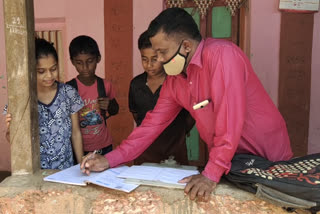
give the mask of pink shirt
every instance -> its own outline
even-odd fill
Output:
[[[111,167],[132,160],[144,151],[176,116],[182,107],[188,110],[196,121],[196,125],[202,139],[207,143],[209,154],[209,159],[202,174],[212,180],[218,183],[223,173],[228,173],[231,167],[231,161],[235,153],[249,153],[267,158],[272,161],[287,160],[293,157],[285,122],[255,74],[248,59],[238,47],[230,42],[210,38],[201,41],[187,68],[187,75],[168,76],[162,87],[161,93],[156,106],[153,111],[148,113],[140,127],[136,128],[130,135],[117,149],[106,155]],[[204,108],[193,110],[193,105],[206,100],[211,101]]]
[[[76,78],[79,93],[81,97],[84,102],[84,106],[79,112],[79,119],[80,125],[83,141],[83,147],[84,151],[92,151],[103,148],[112,144],[112,139],[110,134],[104,122],[104,118],[101,116],[100,111],[97,100],[98,96],[97,81],[91,86],[87,86],[82,83]],[[115,93],[112,87],[110,82],[104,80],[105,89],[107,97],[109,97],[110,100],[115,98]]]

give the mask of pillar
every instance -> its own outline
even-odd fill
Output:
[[[105,76],[107,80],[111,80],[114,88],[116,89],[116,98],[119,104],[119,113],[115,116],[107,120],[107,124],[114,141],[114,146],[118,146],[124,138],[125,140],[133,129],[133,118],[128,107],[128,95],[130,82],[133,77],[133,65],[132,61],[133,55],[132,51],[133,21],[133,5],[132,0],[110,0],[104,2],[105,44]]]
[[[10,127],[11,159],[11,165],[12,175],[31,174],[40,169],[39,148],[38,120],[37,105],[36,80],[34,28],[34,21],[33,0],[4,0],[4,20],[5,34],[6,60],[8,87],[8,97],[9,111],[12,115],[12,121]]]

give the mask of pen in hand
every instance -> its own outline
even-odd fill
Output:
[[[93,152],[88,159],[93,159],[95,154],[97,154],[98,150],[94,150]]]
[[[95,154],[97,154],[98,150],[94,150],[93,152],[94,153],[88,154],[81,159],[83,159],[81,164],[80,167],[82,172],[87,174],[89,173],[86,173],[87,168],[86,165],[88,160],[94,159]]]
[[[89,175],[91,171],[94,172],[100,172],[105,170],[109,168],[110,167],[109,162],[105,156],[101,155],[94,155],[98,152],[96,151],[92,152],[94,153],[89,153],[88,155],[84,156],[84,158],[81,163],[80,168],[82,172],[88,175]]]
[[[94,158],[95,154],[97,154],[98,150],[94,150],[91,154],[88,154],[82,157],[82,159],[86,159],[86,161]]]

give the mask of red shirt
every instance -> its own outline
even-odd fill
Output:
[[[108,146],[112,144],[112,138],[106,125],[105,126],[104,118],[101,116],[97,98],[99,97],[98,93],[97,84],[97,79],[91,86],[87,86],[82,83],[76,78],[79,93],[81,97],[84,102],[84,106],[79,112],[79,119],[83,141],[83,150],[87,152],[96,150],[97,149],[101,149]],[[104,80],[104,84],[106,93],[106,95],[110,100],[115,98],[115,92],[112,87],[111,82]]]
[[[197,128],[202,139],[207,143],[209,154],[209,160],[202,174],[215,182],[219,182],[221,176],[229,171],[231,167],[231,160],[235,153],[248,153],[264,157],[272,161],[289,160],[292,156],[292,152],[285,122],[278,110],[271,100],[254,72],[248,59],[245,55],[237,46],[230,42],[209,38],[200,42],[187,68],[187,75],[168,76],[162,87],[159,99],[153,111],[149,112],[140,126],[134,130],[126,140],[116,149],[105,156],[108,160],[111,167],[127,162],[135,158],[147,148],[162,131],[176,116],[183,106],[192,116],[196,121]],[[193,110],[194,105],[208,99],[210,103],[201,109]]]

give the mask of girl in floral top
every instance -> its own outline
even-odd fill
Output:
[[[79,163],[83,154],[82,139],[77,112],[82,108],[83,103],[77,91],[70,86],[59,82],[57,82],[58,72],[58,58],[57,53],[52,44],[43,39],[36,39],[36,60],[37,82],[38,110],[40,142],[40,160],[42,169],[64,169],[70,167],[74,164],[73,152],[74,150],[75,158]],[[6,119],[8,127],[12,116],[8,114]]]

